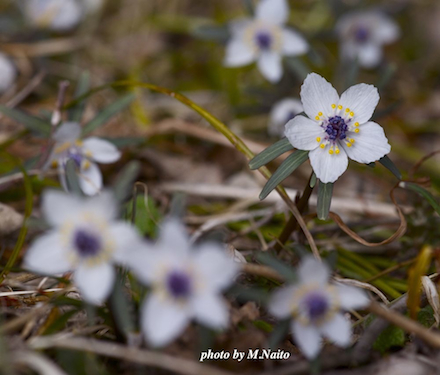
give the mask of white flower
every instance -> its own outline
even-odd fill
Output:
[[[221,296],[221,291],[230,285],[238,271],[239,266],[221,245],[208,242],[192,251],[184,226],[172,218],[163,224],[159,240],[152,248],[141,249],[131,254],[127,264],[131,267],[141,282],[151,286],[151,290],[143,304],[141,314],[141,326],[147,341],[154,346],[163,346],[170,342],[180,334],[194,317],[200,323],[213,328],[223,328],[227,326],[229,318],[227,305]]]
[[[316,358],[321,348],[321,336],[325,336],[337,345],[344,347],[349,346],[351,339],[351,328],[349,320],[345,319],[340,310],[351,310],[366,307],[370,301],[364,292],[356,288],[339,284],[329,284],[329,270],[323,263],[308,256],[300,265],[298,269],[299,284],[282,287],[273,294],[269,306],[269,312],[279,319],[293,317],[291,324],[291,331],[297,345],[308,359]]]
[[[384,14],[377,11],[355,12],[347,14],[340,19],[335,27],[340,40],[340,53],[342,58],[346,60],[353,60],[357,58],[360,65],[366,68],[372,68],[378,65],[382,59],[382,49],[383,45],[389,44],[398,39],[400,32],[396,23]]]
[[[121,154],[115,146],[108,141],[95,137],[90,137],[83,140],[80,139],[81,132],[81,128],[79,124],[70,122],[66,122],[59,127],[54,134],[55,145],[47,164],[54,168],[58,168],[60,181],[66,192],[67,188],[65,173],[65,168],[66,162],[70,159],[74,160],[78,168],[78,174],[80,186],[83,192],[88,195],[95,195],[102,189],[102,175],[99,168],[95,162],[105,164],[115,162],[120,158]]]
[[[300,113],[304,111],[301,103],[299,100],[292,98],[285,98],[274,104],[270,113],[269,118],[269,122],[268,131],[271,136],[275,136],[280,137],[284,136],[284,128],[286,123]]]
[[[40,28],[45,28],[63,32],[71,30],[80,22],[83,17],[83,8],[77,0],[25,0],[23,7],[23,11],[25,16],[31,25]]]
[[[17,76],[17,72],[15,67],[11,60],[7,56],[0,52],[0,93],[4,92],[11,88],[14,83]]]
[[[332,85],[319,75],[312,73],[307,76],[301,89],[301,99],[305,112],[309,118],[302,116],[297,116],[286,124],[285,135],[294,147],[301,150],[310,150],[309,156],[312,167],[317,177],[324,183],[335,182],[347,168],[349,158],[360,163],[370,163],[378,160],[390,152],[391,148],[381,126],[370,120],[379,100],[377,88],[372,85],[362,84],[355,85],[346,90],[340,97]]]
[[[57,275],[73,271],[73,279],[84,299],[88,302],[98,304],[104,301],[109,295],[114,284],[115,274],[113,263],[124,263],[127,252],[139,246],[140,240],[135,229],[127,223],[117,220],[118,209],[112,195],[105,192],[98,196],[90,198],[82,198],[58,191],[51,190],[44,193],[42,201],[42,212],[52,229],[34,241],[27,251],[24,258],[24,266],[32,272],[50,275]]]
[[[227,46],[224,64],[229,67],[236,67],[246,65],[256,60],[259,69],[265,78],[272,82],[276,82],[280,80],[282,75],[282,56],[287,55],[292,56],[306,53],[308,49],[308,43],[296,32],[284,27],[289,15],[289,9],[286,0],[261,0],[257,6],[254,19],[243,19],[232,23],[231,28],[232,37]]]

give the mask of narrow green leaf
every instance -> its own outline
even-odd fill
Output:
[[[392,173],[393,173],[398,180],[402,180],[402,176],[399,170],[387,155],[386,155],[380,159],[379,162]]]
[[[12,119],[24,125],[28,129],[36,132],[43,136],[48,137],[51,132],[51,124],[35,116],[31,115],[19,110],[0,105],[0,112]]]
[[[93,119],[84,126],[82,133],[83,136],[95,130],[106,123],[108,121],[114,116],[129,106],[135,98],[135,93],[131,93],[124,96],[105,108]]]
[[[267,266],[268,266],[276,271],[284,278],[289,281],[296,282],[296,274],[294,270],[286,264],[282,262],[278,259],[267,252],[261,252],[256,255],[256,259],[260,262]]]
[[[90,73],[87,71],[82,73],[78,81],[74,96],[74,100],[80,97],[89,91],[90,87]],[[86,103],[85,99],[78,103],[73,107],[69,109],[68,114],[69,121],[75,122],[79,123],[81,121]]]
[[[65,170],[66,182],[68,190],[72,193],[81,196],[83,195],[79,182],[79,180],[77,172],[77,167],[75,162],[73,159],[69,159],[66,164]]]
[[[119,174],[113,187],[114,196],[119,202],[123,202],[127,200],[132,194],[133,189],[133,185],[136,179],[139,174],[141,167],[139,161],[132,161],[127,164],[124,168]]]
[[[433,207],[436,212],[440,215],[440,206],[435,198],[431,193],[420,186],[416,184],[409,182],[400,182],[399,186],[403,188],[406,188],[413,191],[417,193],[427,200],[428,203]]]
[[[309,183],[310,188],[312,188],[313,189],[316,184],[317,178],[315,173],[313,173],[311,178],[310,181],[310,185]]]
[[[257,169],[273,160],[282,154],[294,148],[287,138],[283,138],[270,146],[264,150],[252,159],[249,163],[249,167],[253,170]]]
[[[297,151],[288,156],[267,182],[259,196],[260,200],[265,199],[270,192],[274,189],[297,168],[308,159],[308,151],[298,150]]]
[[[318,218],[321,220],[327,220],[330,209],[331,202],[333,189],[333,183],[323,183],[319,180],[317,211]]]

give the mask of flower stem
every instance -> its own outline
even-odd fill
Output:
[[[291,214],[289,219],[285,226],[276,243],[273,250],[280,251],[282,247],[287,241],[292,233],[298,229],[298,222],[295,216]],[[302,194],[297,203],[298,212],[302,214],[306,209],[313,189],[310,185],[311,180],[313,176],[313,171],[306,185]]]

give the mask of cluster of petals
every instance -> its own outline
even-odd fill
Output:
[[[79,183],[82,190],[86,195],[95,195],[101,190],[103,185],[101,171],[96,163],[112,163],[117,161],[121,155],[120,151],[111,143],[103,139],[96,137],[91,137],[81,140],[81,127],[78,123],[70,122],[65,122],[58,127],[53,136],[55,143],[48,161],[46,167],[57,168],[61,184],[66,191],[68,190],[66,181],[65,168],[68,160],[74,160],[77,167]]]
[[[362,11],[349,13],[340,18],[336,26],[336,31],[340,40],[340,55],[343,60],[353,61],[357,60],[362,67],[369,68],[373,68],[381,62],[383,51],[382,53],[383,46],[392,43],[398,39],[400,32],[399,28],[395,22],[383,13],[373,10],[368,11]]]
[[[21,6],[25,17],[30,25],[37,28],[53,30],[59,32],[64,32],[69,31],[77,26],[87,14],[95,11],[102,6],[103,0],[23,0]]]
[[[284,26],[289,17],[289,8],[286,0],[261,0],[255,8],[255,19],[243,18],[232,23],[230,28],[231,38],[227,45],[224,64],[229,67],[235,67],[247,65],[257,60],[257,66],[265,78],[272,82],[276,82],[280,80],[283,74],[282,61],[282,55],[292,56],[299,55],[306,53],[309,47],[304,38],[296,32]]]
[[[124,264],[129,250],[140,246],[140,237],[135,229],[127,223],[117,219],[119,213],[115,199],[110,192],[103,192],[99,196],[83,198],[59,191],[49,190],[44,193],[42,199],[42,211],[44,218],[52,228],[35,240],[27,250],[24,260],[24,266],[32,272],[47,275],[59,275],[69,272],[73,272],[73,279],[84,299],[93,304],[100,304],[110,295],[115,279],[114,264]]]
[[[149,286],[151,290],[143,304],[141,311],[141,324],[144,335],[149,343],[154,346],[164,346],[180,335],[192,319],[206,326],[216,329],[225,328],[229,322],[228,307],[220,293],[231,284],[239,270],[239,266],[220,244],[212,243],[206,243],[195,247],[191,245],[183,225],[175,219],[169,219],[163,223],[158,241],[153,245],[148,245],[132,253],[127,263],[141,282]]]
[[[322,344],[322,335],[340,347],[348,347],[351,342],[351,325],[349,320],[344,317],[342,311],[364,308],[369,304],[369,298],[362,290],[341,284],[329,284],[330,273],[328,267],[321,262],[308,256],[300,265],[297,272],[298,276],[298,283],[282,287],[273,294],[269,306],[269,311],[276,317],[280,319],[292,318],[290,326],[291,331],[297,345],[308,359],[314,359],[320,351]]]
[[[381,126],[370,120],[379,100],[378,89],[372,85],[364,84],[357,84],[346,90],[340,97],[331,84],[317,74],[311,73],[306,78],[302,86],[300,96],[306,117],[301,115],[297,116],[288,122],[285,127],[285,135],[295,148],[309,151],[309,158],[313,169],[318,179],[325,183],[334,183],[344,172],[348,166],[348,158],[358,162],[367,164],[378,160],[390,152],[391,148]]]
[[[285,124],[297,115],[303,112],[302,104],[300,100],[293,98],[284,98],[274,104],[269,115],[268,134],[274,137],[284,137]]]

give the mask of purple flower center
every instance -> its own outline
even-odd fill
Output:
[[[348,126],[343,118],[339,116],[336,116],[329,118],[328,123],[325,129],[325,131],[328,135],[329,140],[334,141],[339,140],[337,139],[342,140],[346,138],[346,133],[348,129]]]
[[[260,31],[255,35],[255,39],[256,43],[260,49],[265,50],[270,49],[270,48],[272,44],[272,36],[268,33],[264,31]]]
[[[100,252],[101,248],[101,239],[94,234],[82,229],[78,229],[74,235],[74,245],[76,249],[81,257],[91,257],[96,256]]]
[[[186,298],[190,295],[192,287],[191,285],[191,281],[190,277],[186,273],[179,271],[172,271],[167,278],[167,287],[170,294],[175,298]]]
[[[369,30],[365,27],[364,26],[360,26],[356,28],[354,35],[355,40],[360,43],[364,43],[368,41],[370,34]]]
[[[310,319],[313,320],[319,319],[326,315],[329,307],[328,299],[323,294],[316,292],[312,292],[307,294],[304,299],[304,303]]]

